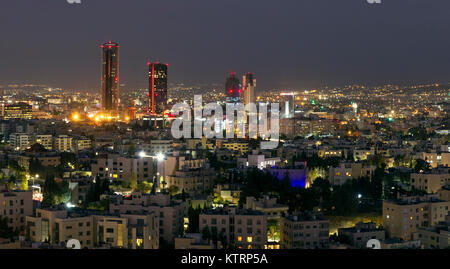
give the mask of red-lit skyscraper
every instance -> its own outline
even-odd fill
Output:
[[[239,102],[240,100],[240,96],[242,91],[240,86],[240,82],[238,78],[236,77],[234,72],[231,72],[229,76],[227,78],[225,85],[225,89],[226,101],[229,102]]]
[[[113,114],[117,114],[119,106],[119,44],[110,41],[102,45],[102,56],[103,54],[102,65],[102,110]]]
[[[153,115],[156,114],[161,114],[165,111],[167,107],[168,95],[168,64],[154,63],[148,63],[149,69],[149,109]]]

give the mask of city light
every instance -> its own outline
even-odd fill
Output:
[[[79,121],[80,119],[80,115],[78,113],[74,113],[72,116],[72,120],[75,121]]]
[[[165,159],[165,155],[163,153],[159,153],[156,155],[156,159],[160,162],[164,160]]]

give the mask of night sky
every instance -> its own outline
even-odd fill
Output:
[[[228,71],[233,70],[240,74],[244,72],[256,72],[259,90],[287,88],[298,89],[358,83],[374,84],[391,83],[406,84],[425,82],[450,82],[450,0],[384,0],[382,5],[370,5],[364,0],[121,0],[82,0],[82,5],[72,5],[63,0],[0,0],[0,83],[4,88],[7,83],[35,83],[78,90],[100,90],[100,78],[101,44],[109,40],[119,42],[121,46],[120,64],[121,82],[128,88],[145,88],[147,84],[147,61],[151,60],[170,63],[169,82],[202,83],[224,83]]]

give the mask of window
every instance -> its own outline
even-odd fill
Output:
[[[247,236],[247,242],[250,243],[254,240],[253,239],[250,235],[248,238]]]

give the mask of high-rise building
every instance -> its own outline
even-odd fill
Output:
[[[238,102],[240,101],[240,97],[242,90],[240,86],[240,82],[238,78],[235,76],[235,72],[231,72],[229,76],[227,78],[225,86],[226,100],[228,102]]]
[[[245,105],[250,103],[255,102],[256,78],[255,80],[254,75],[255,74],[250,73],[247,73],[247,74],[243,76],[243,87],[244,103]]]
[[[149,109],[152,114],[162,114],[167,107],[168,95],[168,64],[154,63],[148,63],[149,69]]]
[[[118,113],[119,105],[119,44],[110,41],[102,45],[103,60],[102,61],[102,110],[109,113],[116,114]]]
[[[295,113],[295,93],[293,92],[284,92],[280,94],[284,102],[282,105],[282,114],[283,118],[293,118]]]

